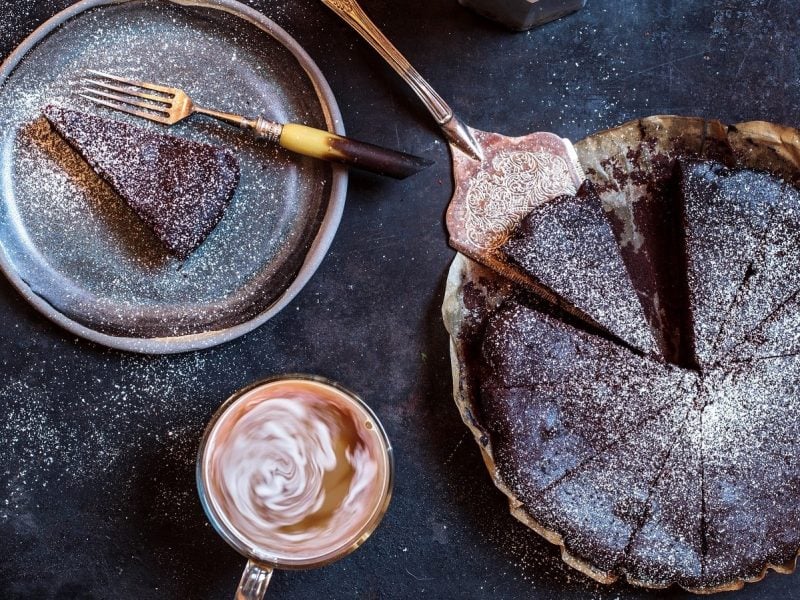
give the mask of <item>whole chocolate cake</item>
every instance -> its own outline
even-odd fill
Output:
[[[447,306],[457,295],[459,309],[444,311],[455,344],[456,396],[466,423],[473,429],[498,486],[510,497],[513,514],[561,548],[566,562],[606,584],[621,578],[638,585],[660,588],[676,585],[701,593],[729,590],[762,578],[768,569],[790,573],[800,549],[800,246],[800,191],[785,179],[763,170],[735,167],[708,148],[697,153],[680,148],[649,174],[658,186],[637,185],[638,194],[628,194],[630,216],[640,200],[668,207],[669,219],[652,219],[635,247],[653,249],[647,260],[631,260],[631,220],[623,228],[613,221],[621,212],[620,174],[612,194],[594,172],[604,210],[590,196],[586,207],[576,207],[577,198],[563,198],[537,208],[522,224],[505,250],[514,261],[539,277],[558,272],[552,265],[564,265],[559,282],[568,282],[571,269],[585,267],[567,284],[551,285],[608,329],[604,333],[557,312],[528,292],[509,284],[497,285],[491,272],[462,263],[449,288]],[[670,297],[682,305],[647,320],[670,330],[653,332],[656,340],[681,340],[660,357],[640,353],[620,326],[637,306],[630,299],[618,300],[621,289],[642,299],[644,289],[635,282],[663,280],[664,274],[641,272],[666,264],[663,253],[671,247],[670,277],[678,280]],[[620,254],[610,252],[608,229],[600,217],[607,218]],[[614,263],[598,269],[592,262],[597,256]],[[608,283],[604,280],[611,273],[627,281]],[[602,306],[602,289],[614,307]],[[729,158],[737,153],[735,144],[726,153]]]
[[[46,118],[59,133],[126,202],[155,234],[168,251],[183,260],[198,248],[223,217],[238,184],[240,173],[238,162],[231,152],[214,146],[158,133],[123,123],[56,106],[48,106],[44,112]]]

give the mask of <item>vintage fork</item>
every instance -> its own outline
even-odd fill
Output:
[[[291,151],[304,155],[342,164],[398,179],[403,179],[420,171],[434,163],[419,157],[344,137],[322,130],[294,123],[281,124],[261,117],[253,118],[204,108],[194,104],[188,94],[182,89],[127,79],[95,70],[88,70],[78,95],[94,103],[168,126],[178,123],[194,114],[206,115],[254,133],[258,138],[277,144]]]

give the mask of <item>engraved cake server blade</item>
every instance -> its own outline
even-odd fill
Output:
[[[428,167],[434,163],[415,156],[344,137],[322,130],[294,123],[283,124],[268,120],[263,117],[251,118],[201,107],[195,104],[183,89],[132,80],[90,69],[82,81],[83,86],[78,95],[103,106],[165,125],[173,125],[195,114],[206,115],[252,132],[259,138],[274,143],[299,154],[342,164],[398,179],[403,179]]]
[[[453,163],[455,190],[446,214],[451,246],[460,252],[521,283],[534,287],[553,302],[557,302],[555,295],[505,260],[499,250],[517,224],[536,205],[563,194],[574,194],[586,177],[571,142],[552,133],[540,132],[514,138],[471,128],[461,123],[449,106],[374,24],[355,0],[321,0],[352,27],[381,55],[415,92],[436,120],[449,142]]]

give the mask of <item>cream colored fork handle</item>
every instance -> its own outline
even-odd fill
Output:
[[[392,67],[416,93],[442,128],[448,139],[469,155],[478,160],[482,158],[481,150],[467,129],[456,119],[452,109],[388,39],[366,14],[356,0],[322,0],[322,2],[337,14],[363,37]]]

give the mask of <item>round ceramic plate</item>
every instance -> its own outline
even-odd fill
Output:
[[[88,104],[75,95],[78,81],[88,68],[187,89],[200,105],[287,122],[298,122],[343,134],[340,113],[329,87],[314,63],[292,38],[265,16],[235,1],[151,0],[86,0],[53,17],[21,45],[0,68],[0,124],[2,157],[0,219],[0,267],[22,295],[46,316],[75,334],[111,347],[145,353],[173,353],[209,347],[231,340],[258,327],[290,302],[315,271],[329,247],[341,217],[346,190],[346,171],[266,145],[233,128],[197,116],[168,130],[170,134],[230,148],[241,164],[242,178],[225,217],[200,248],[184,262],[171,258],[130,209],[46,123],[41,110],[51,102],[162,131],[162,127]]]

